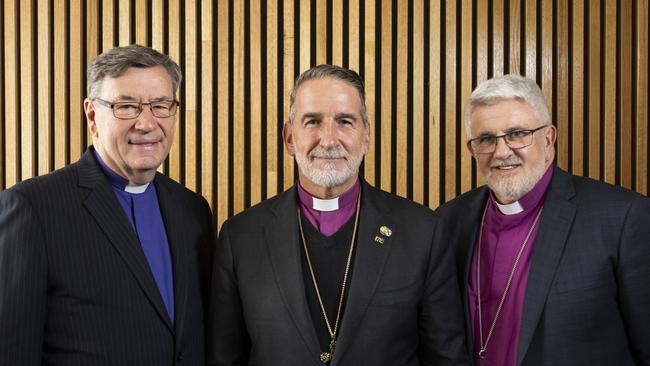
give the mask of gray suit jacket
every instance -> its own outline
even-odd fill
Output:
[[[546,195],[538,233],[535,242],[525,296],[517,355],[517,365],[650,365],[650,233],[650,199],[636,193],[586,178],[571,175],[556,167]],[[488,196],[488,188],[480,187],[461,196],[439,208],[437,212],[448,220],[455,244],[460,286],[464,297],[468,335],[472,332],[467,314],[467,280],[482,211]]]
[[[417,365],[467,365],[460,298],[450,245],[441,240],[443,227],[429,209],[363,184],[358,239],[350,288],[336,349],[331,365],[387,365],[394,366]],[[223,225],[214,258],[208,337],[208,365],[247,365],[318,366],[321,351],[306,300],[297,218],[297,193],[293,188],[230,219]],[[392,235],[379,245],[374,239],[383,225],[392,229]]]
[[[209,207],[203,199],[163,175],[157,175],[154,180],[170,246],[174,276],[175,320],[171,322],[136,234],[119,204],[112,187],[89,149],[78,162],[47,175],[28,180],[0,193],[0,365],[153,365],[173,365],[181,361],[185,364],[201,366],[204,362],[204,338],[201,282],[206,286],[207,262],[201,259],[207,257],[214,235]]]

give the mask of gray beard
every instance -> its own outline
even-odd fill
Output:
[[[364,155],[359,155],[358,157],[346,156],[345,165],[343,169],[337,169],[335,164],[326,164],[320,167],[315,165],[312,158],[296,152],[295,158],[299,168],[303,175],[317,185],[326,188],[332,188],[342,185],[352,177],[358,174],[359,167]],[[333,157],[342,157],[341,149],[334,149],[324,153]],[[310,155],[314,155],[313,151]]]
[[[545,164],[541,164],[537,167],[534,167],[529,175],[525,175],[496,180],[489,178],[486,181],[489,187],[497,196],[502,197],[511,202],[517,201],[526,194],[532,190],[542,177],[546,171]]]

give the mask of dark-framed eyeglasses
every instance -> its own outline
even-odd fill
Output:
[[[93,101],[105,107],[112,109],[114,117],[121,119],[133,119],[138,117],[142,112],[145,105],[148,106],[151,111],[152,115],[158,118],[165,118],[173,116],[176,114],[179,104],[178,100],[164,100],[147,103],[131,102],[117,102],[113,103],[99,98],[94,98]]]
[[[509,148],[514,150],[526,147],[532,144],[533,140],[533,133],[550,126],[547,124],[534,129],[526,129],[516,130],[500,135],[485,134],[470,140],[467,142],[474,153],[481,154],[487,154],[492,153],[496,150],[496,146],[499,138],[503,138],[505,143]]]

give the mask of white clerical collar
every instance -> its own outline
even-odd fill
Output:
[[[145,192],[147,188],[150,183],[146,183],[142,185],[136,185],[129,183],[125,186],[124,191],[125,191],[129,193],[136,194],[140,194]]]
[[[517,214],[524,211],[524,210],[519,201],[516,201],[512,203],[508,204],[501,204],[495,200],[494,200],[500,212],[505,215],[512,215]]]
[[[331,199],[320,199],[312,196],[312,208],[318,211],[325,212],[335,211],[339,209],[339,196]]]

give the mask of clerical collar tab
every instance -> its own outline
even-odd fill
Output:
[[[125,186],[124,191],[134,194],[140,194],[145,192],[148,187],[148,185],[151,183],[147,183],[143,185],[134,185],[130,183]]]
[[[318,211],[325,212],[334,211],[339,209],[339,197],[331,199],[319,199],[312,196],[312,208]]]
[[[524,211],[524,210],[519,201],[516,201],[512,203],[508,204],[502,204],[498,203],[495,199],[495,202],[500,212],[505,215],[512,215],[520,213]]]

